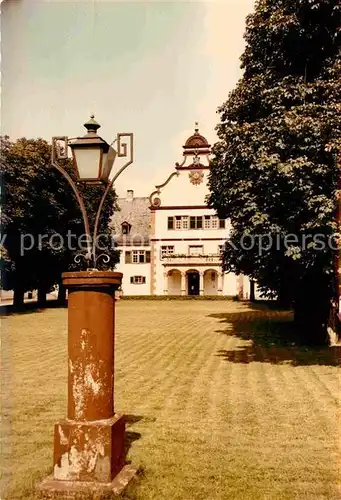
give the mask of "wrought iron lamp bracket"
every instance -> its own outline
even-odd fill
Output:
[[[128,147],[127,142],[122,142],[122,138],[129,138],[130,147],[129,150],[129,159],[118,171],[107,184],[99,204],[96,214],[92,237],[91,234],[88,216],[83,197],[77,187],[81,182],[75,182],[65,169],[58,164],[58,160],[68,159],[68,150],[69,140],[67,136],[54,136],[52,139],[51,162],[52,166],[56,168],[64,177],[68,182],[72,189],[79,205],[82,215],[87,243],[87,249],[85,253],[78,253],[74,258],[75,263],[80,263],[81,258],[84,258],[87,262],[92,264],[92,269],[96,269],[96,264],[99,259],[103,259],[103,262],[110,263],[110,256],[104,252],[96,257],[96,244],[101,212],[106,198],[120,174],[133,162],[133,133],[118,133],[115,142],[117,142],[117,157],[128,157]]]

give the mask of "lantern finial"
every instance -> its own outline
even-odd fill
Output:
[[[87,129],[88,133],[95,133],[96,135],[98,128],[99,130],[100,126],[96,121],[94,118],[94,114],[92,114],[89,121],[84,124],[84,127]]]

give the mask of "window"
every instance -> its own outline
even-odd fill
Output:
[[[223,250],[223,245],[219,245],[218,248],[218,253],[221,254],[222,254]]]
[[[192,245],[194,246],[189,246],[189,255],[192,256],[196,256],[203,255],[203,246],[201,245]]]
[[[188,216],[182,216],[182,229],[187,230],[188,228]]]
[[[146,277],[144,276],[131,276],[130,281],[130,283],[135,284],[145,284],[146,282]]]
[[[143,257],[144,259],[144,253],[141,252],[141,254],[140,253],[140,251],[133,251],[133,263],[139,263],[140,261],[140,255],[141,255],[141,261]]]
[[[162,246],[161,249],[161,257],[163,257],[174,254],[174,246]]]
[[[147,252],[143,250],[133,250],[133,263],[145,263],[150,262],[150,252]],[[149,254],[149,260],[147,260],[147,254]]]
[[[203,217],[201,216],[191,216],[190,219],[190,229],[202,229],[202,223]]]
[[[140,250],[133,250],[132,252],[130,251],[126,251],[125,254],[125,263],[132,263],[136,264],[143,263],[149,263],[150,261],[150,251]]]
[[[167,224],[168,230],[175,230],[173,229],[179,230],[183,229],[185,230],[189,229],[188,216],[176,216],[174,217],[168,217],[168,222]]]
[[[121,225],[122,233],[126,235],[130,233],[131,227],[131,226],[128,222],[124,221]]]
[[[225,219],[220,219],[215,215],[206,215],[202,216],[180,216],[168,217],[168,230],[172,230],[205,229],[225,229]]]
[[[211,221],[211,225],[212,229],[217,229],[218,227],[218,220],[219,220],[217,216],[212,216]]]

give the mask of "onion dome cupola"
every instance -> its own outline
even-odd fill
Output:
[[[186,142],[184,146],[183,145],[184,153],[183,151],[184,156],[191,155],[202,155],[202,154],[206,155],[210,154],[210,145],[205,137],[200,134],[199,131],[198,122],[195,122],[195,127],[194,134],[189,137]]]

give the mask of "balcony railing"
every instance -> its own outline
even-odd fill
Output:
[[[180,264],[194,264],[192,263],[200,264],[204,264],[208,263],[215,264],[219,264],[221,261],[221,254],[196,255],[176,254],[170,254],[168,255],[161,256],[162,264],[174,264],[172,265]]]

